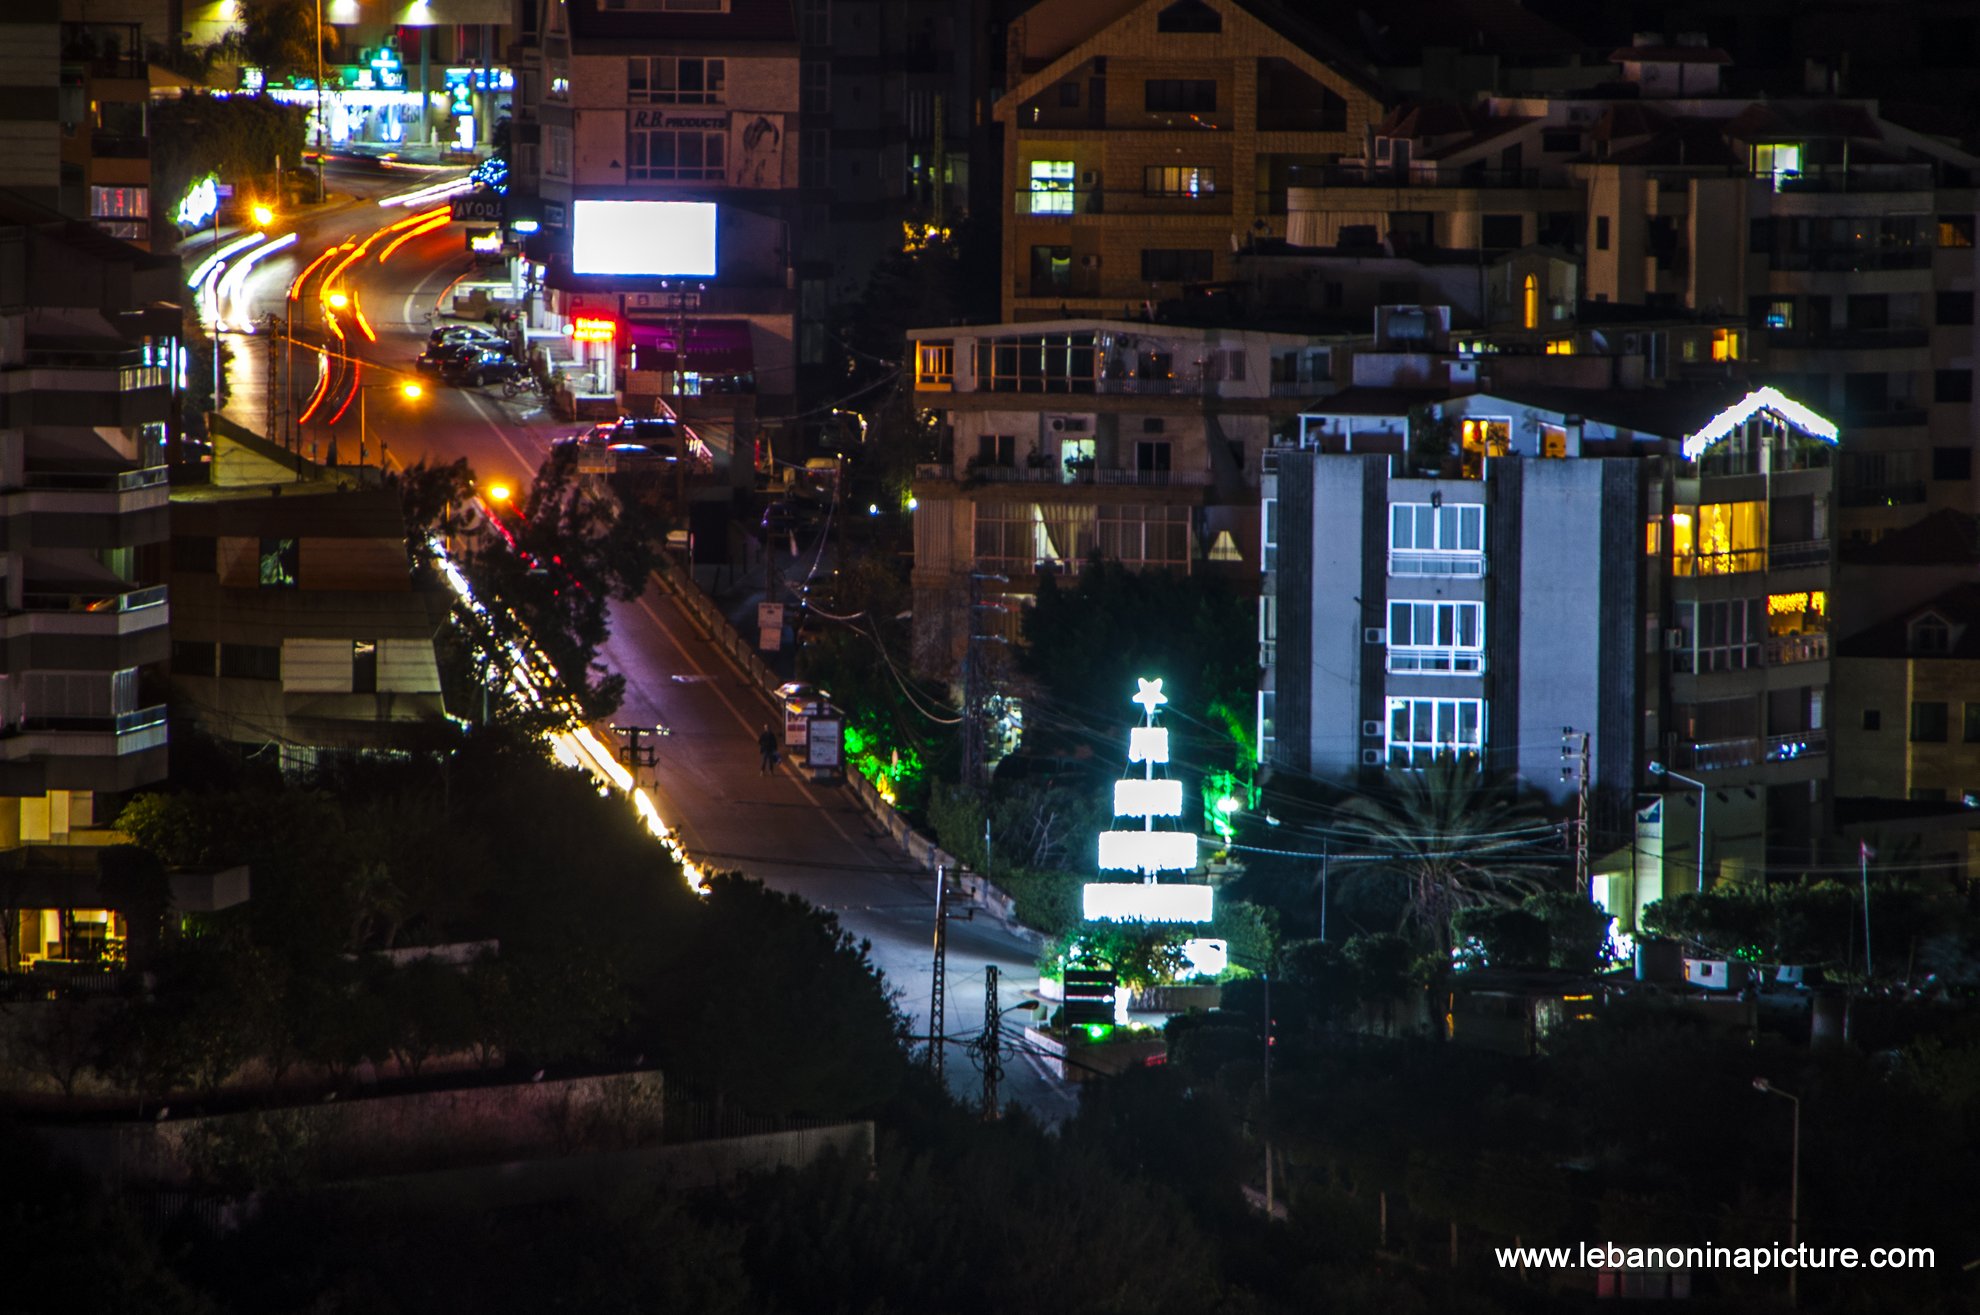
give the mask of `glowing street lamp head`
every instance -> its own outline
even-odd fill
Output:
[[[416,400],[423,396],[423,388],[421,384],[415,381],[407,381],[401,384],[400,390],[403,396],[409,400]]]
[[[1139,689],[1131,701],[1143,706],[1147,714],[1152,717],[1157,708],[1168,701],[1167,696],[1162,692],[1163,678],[1152,679],[1137,678]]]
[[[331,308],[340,310],[346,308],[349,304],[349,296],[341,290],[333,290],[326,296],[326,302]]]
[[[498,483],[490,486],[488,492],[489,497],[495,502],[507,502],[512,495],[512,491],[508,485]]]
[[[264,228],[270,225],[275,217],[272,209],[264,204],[256,204],[250,209],[255,226]]]

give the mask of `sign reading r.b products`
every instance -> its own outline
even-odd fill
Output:
[[[450,216],[453,221],[505,222],[505,199],[499,195],[476,193],[453,197],[450,202]]]

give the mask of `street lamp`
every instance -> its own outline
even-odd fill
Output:
[[[1696,866],[1697,891],[1702,894],[1705,889],[1705,854],[1707,786],[1701,781],[1669,769],[1659,761],[1653,761],[1648,764],[1648,770],[1653,775],[1675,779],[1694,787],[1698,792],[1698,842]]]
[[[368,424],[366,396],[370,391],[381,388],[394,388],[404,400],[415,401],[423,396],[423,387],[416,381],[407,380],[394,384],[359,384],[358,390],[360,433],[358,465],[361,469],[365,464],[368,450]],[[386,453],[385,445],[381,439],[380,449],[381,475]]]
[[[1753,1081],[1754,1090],[1779,1096],[1790,1101],[1792,1105],[1790,1225],[1790,1246],[1798,1249],[1800,1113],[1800,1098],[1774,1086],[1764,1077],[1756,1077]],[[1790,1306],[1797,1303],[1797,1277],[1799,1266],[1797,1253],[1797,1264],[1789,1268],[1788,1283]]]
[[[273,223],[275,216],[273,210],[265,204],[256,203],[251,208],[251,214],[254,224],[259,228],[266,228]]]

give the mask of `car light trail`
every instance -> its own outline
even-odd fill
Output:
[[[188,278],[186,286],[192,289],[201,286],[220,264],[263,240],[264,235],[257,232],[236,240],[210,254],[197,266]]]
[[[488,624],[488,634],[504,647],[511,661],[504,676],[504,691],[513,699],[526,706],[557,711],[569,719],[567,727],[546,733],[546,741],[558,761],[580,768],[626,795],[638,818],[678,862],[685,882],[698,894],[707,894],[705,873],[684,849],[676,832],[663,820],[651,795],[583,722],[581,711],[567,701],[554,700],[545,690],[555,675],[554,667],[538,646],[496,638],[489,611],[477,600],[468,581],[437,538],[429,536],[427,547],[459,604]]]
[[[457,195],[472,190],[477,184],[468,176],[436,184],[432,184],[400,194],[380,199],[379,205],[386,208],[412,206]]]
[[[335,255],[339,248],[333,246],[325,250],[313,261],[308,264],[297,276],[290,286],[288,293],[289,298],[293,300],[300,298],[302,289],[314,272]]]
[[[316,354],[318,359],[318,378],[310,399],[297,421],[299,425],[307,422],[321,405],[327,393],[330,379],[329,356],[327,352],[319,349]]]
[[[399,234],[379,255],[378,263],[383,265],[405,243],[413,238],[435,231],[451,222],[451,216],[443,212],[428,219],[418,226]]]
[[[218,283],[218,302],[228,308],[228,320],[216,322],[216,327],[223,328],[230,322],[243,331],[252,332],[252,314],[243,313],[242,303],[245,298],[245,280],[256,264],[269,255],[293,245],[297,240],[297,234],[292,232],[249,251],[231,265]]]

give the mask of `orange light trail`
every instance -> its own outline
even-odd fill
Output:
[[[357,324],[367,340],[373,343],[377,341],[376,335],[363,312],[357,294],[353,291],[351,295],[351,308]]]
[[[361,390],[362,365],[352,360],[352,387],[341,405],[327,423],[333,427],[340,421],[352,403],[358,396]]]
[[[320,406],[328,390],[329,380],[328,355],[324,352],[318,351],[319,375],[317,384],[305,409],[297,419],[298,425],[306,423]]]
[[[421,225],[399,235],[381,252],[378,261],[381,265],[391,258],[401,245],[414,238],[436,230],[451,222],[450,215],[442,214]]]
[[[289,288],[288,297],[291,301],[300,298],[301,290],[313,273],[331,257],[338,250],[337,246],[328,248],[300,272]]]

